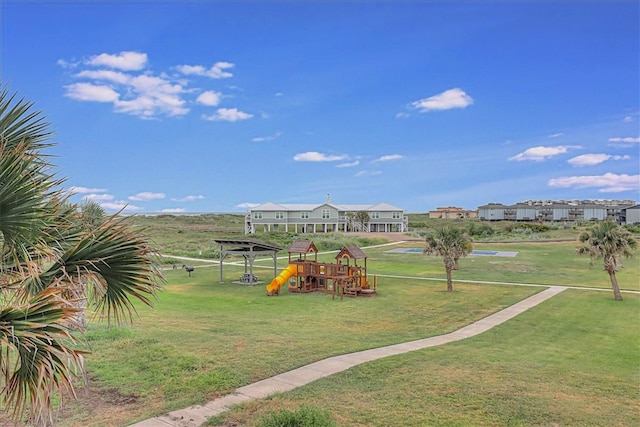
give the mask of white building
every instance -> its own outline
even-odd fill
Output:
[[[324,204],[281,204],[270,202],[265,203],[250,209],[245,218],[245,234],[251,234],[261,231],[266,232],[273,231],[303,233],[322,233],[338,231],[346,232],[353,231],[378,232],[406,232],[408,228],[408,218],[405,214],[404,209],[385,203],[369,204],[356,204],[340,205],[333,203],[329,199]],[[361,212],[366,212],[368,219],[364,224],[357,220],[357,214]]]

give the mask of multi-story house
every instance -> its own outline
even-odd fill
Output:
[[[329,198],[324,204],[283,204],[268,202],[252,208],[248,212],[245,217],[245,234],[274,231],[302,233],[323,233],[339,231],[344,232],[354,231],[377,232],[406,232],[408,228],[408,219],[403,209],[387,203],[367,204],[334,204]]]

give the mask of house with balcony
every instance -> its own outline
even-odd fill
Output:
[[[384,202],[373,204],[335,204],[328,198],[326,202],[321,204],[286,204],[267,202],[250,209],[245,216],[245,234],[253,234],[257,232],[287,232],[312,234],[334,232],[406,232],[408,228],[408,219],[404,209]]]
[[[513,205],[504,205],[500,203],[491,203],[478,207],[478,218],[487,221],[536,221],[549,222],[572,221],[594,221],[611,220],[620,223],[624,223],[627,210],[633,215],[633,201],[600,201],[584,200],[582,201],[534,201],[520,202]]]

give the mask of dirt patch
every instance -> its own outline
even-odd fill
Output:
[[[138,403],[140,396],[135,393],[123,393],[115,388],[100,388],[90,384],[89,388],[81,387],[76,387],[77,401],[69,397],[65,398],[65,403],[62,409],[54,410],[54,425],[83,425],[88,417],[99,417],[104,426],[111,425],[121,425],[124,421],[130,417],[129,410],[131,405]],[[30,424],[12,422],[8,413],[2,411],[0,414],[0,426],[7,427],[26,427]]]

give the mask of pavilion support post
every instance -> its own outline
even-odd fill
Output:
[[[249,257],[248,255],[249,261],[249,274],[250,272],[249,281],[249,285],[253,287],[254,281],[253,268],[253,264],[255,257],[254,251],[253,250],[253,246],[250,246],[249,251]],[[245,272],[246,270],[246,257],[245,259]]]
[[[272,255],[272,256],[274,263],[274,278],[278,275],[277,270],[277,254],[275,251]]]
[[[225,254],[224,256],[222,249],[222,245],[221,248],[220,252],[219,273],[219,281],[222,285],[223,281],[223,261],[226,256]]]

